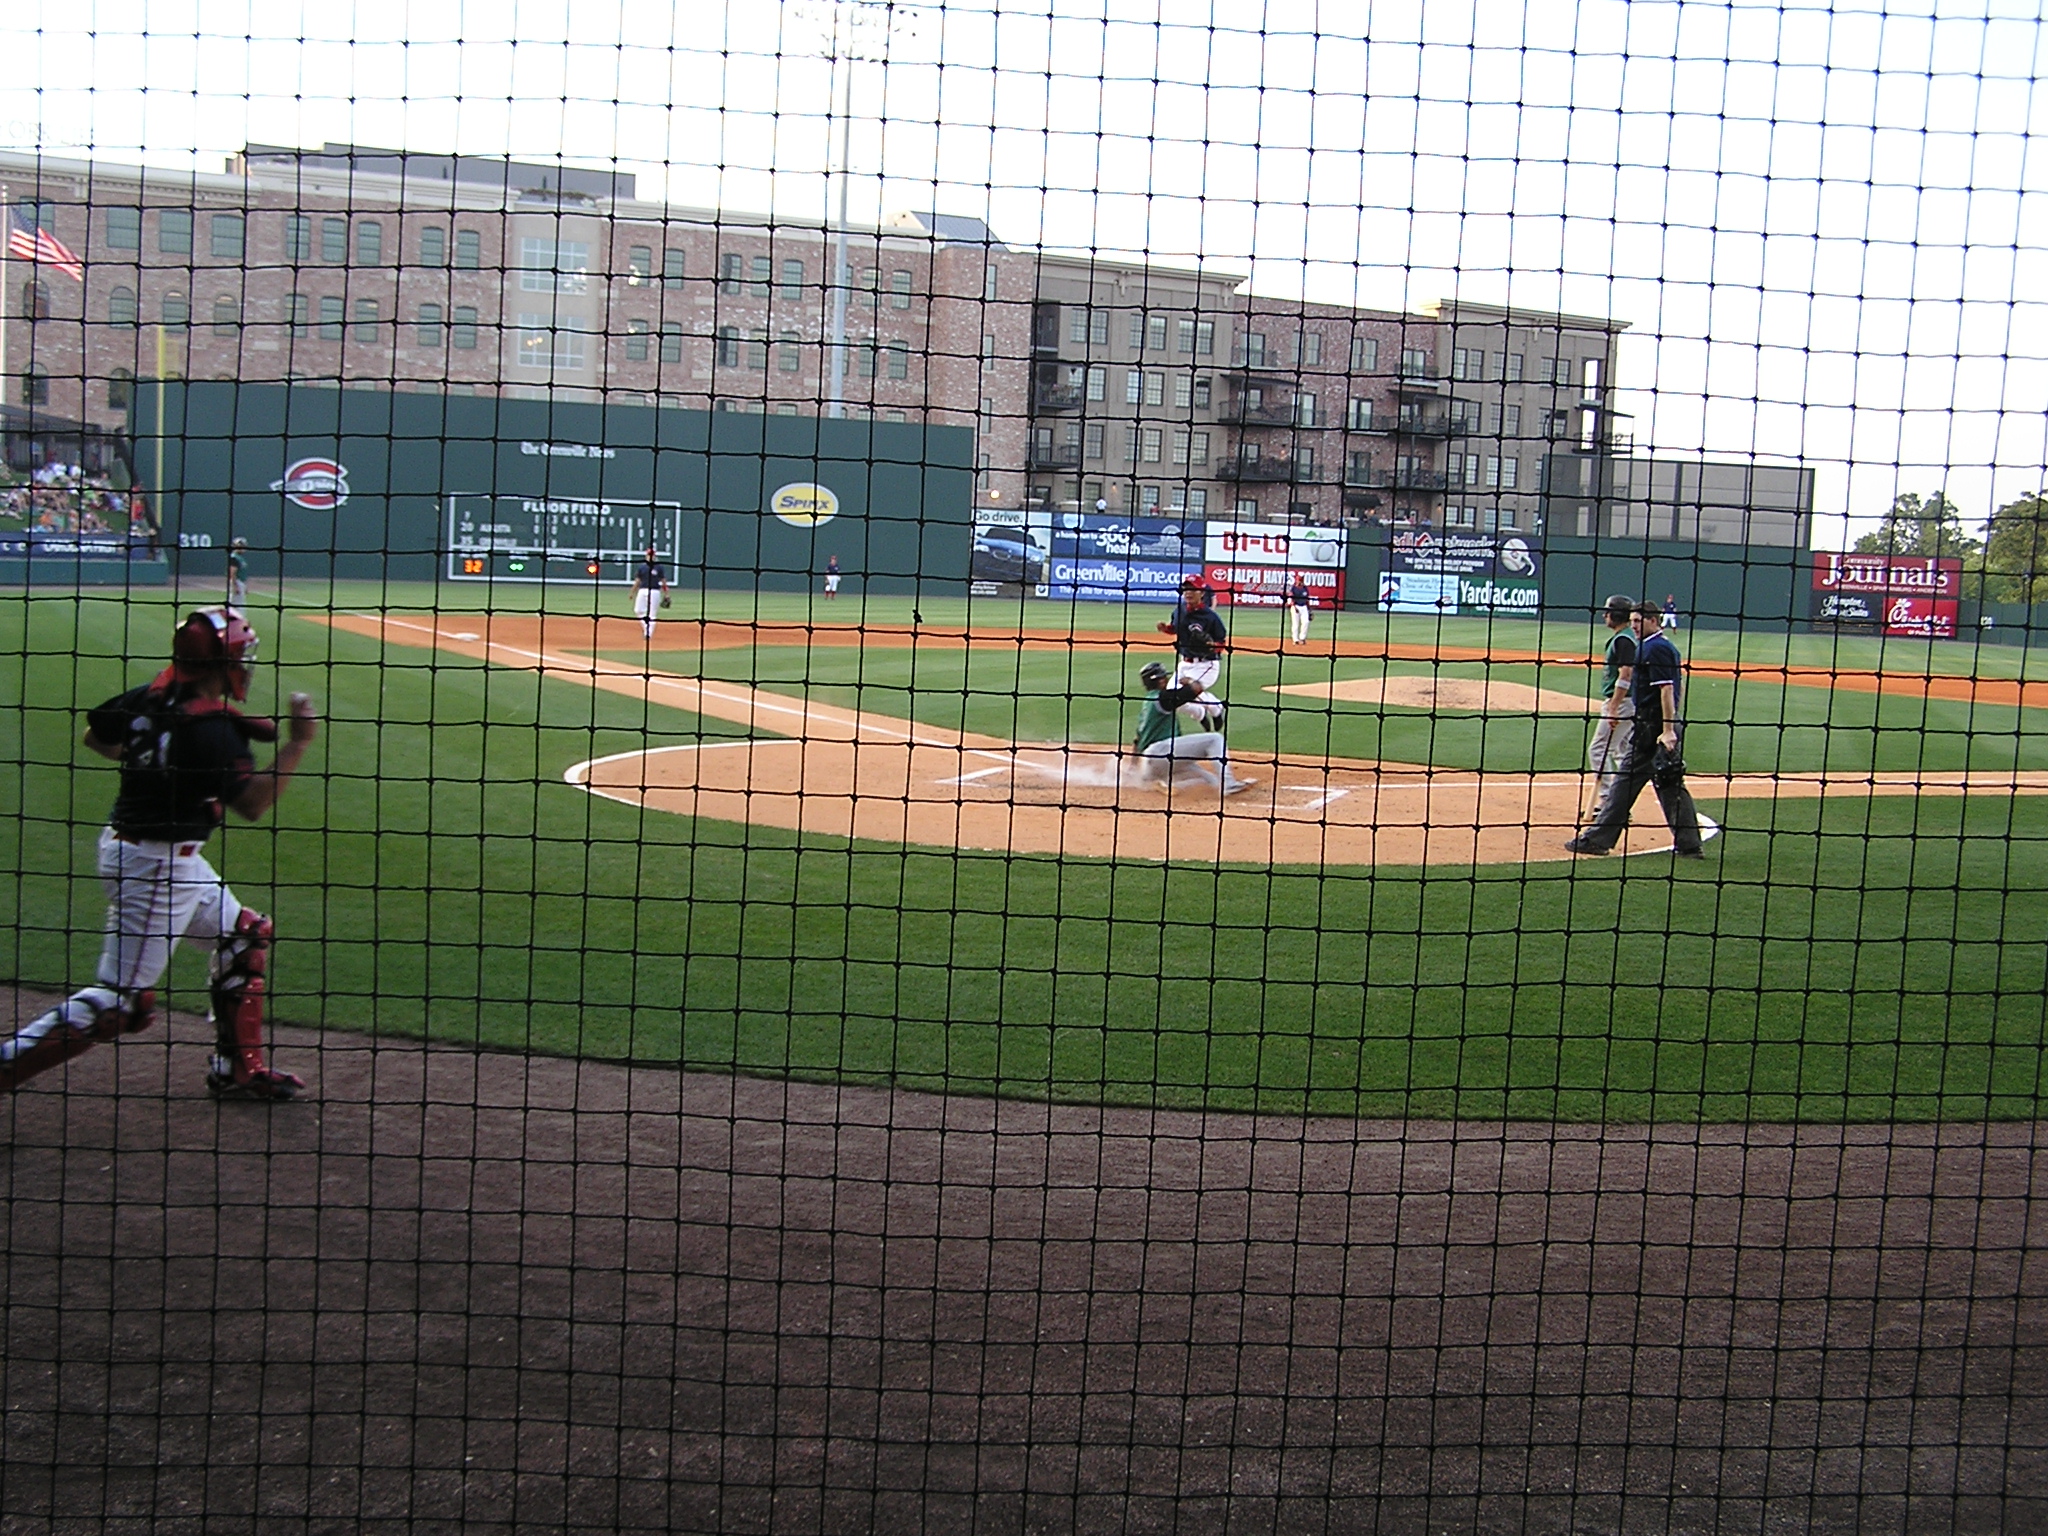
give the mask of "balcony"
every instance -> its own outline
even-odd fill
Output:
[[[1353,465],[1346,468],[1343,483],[1348,488],[1440,491],[1447,489],[1448,477],[1445,471],[1405,466],[1390,468]]]
[[[1449,381],[1432,367],[1404,365],[1397,371],[1395,383],[1398,392],[1409,394],[1441,395],[1447,388]]]
[[[1395,417],[1394,430],[1401,435],[1436,437],[1448,437],[1462,429],[1457,419],[1444,412],[1435,412],[1402,410]]]
[[[1078,467],[1081,461],[1081,448],[1077,445],[1034,444],[1027,449],[1026,460],[1026,470],[1049,470],[1070,469]]]
[[[1216,411],[1214,419],[1220,422],[1257,427],[1287,427],[1296,425],[1296,409],[1293,400],[1275,403],[1251,404],[1241,397],[1225,401]]]
[[[1034,387],[1032,398],[1032,411],[1041,414],[1053,414],[1080,410],[1084,403],[1084,388],[1079,385],[1064,385],[1044,386]]]
[[[1256,460],[1224,460],[1216,466],[1214,473],[1218,480],[1233,480],[1243,483],[1285,483],[1308,484],[1319,483],[1312,465],[1302,465],[1289,458],[1263,458]]]

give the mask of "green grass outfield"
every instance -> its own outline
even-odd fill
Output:
[[[903,849],[640,812],[564,786],[571,763],[648,744],[730,737],[737,727],[606,693],[331,631],[307,610],[474,609],[482,590],[361,586],[259,594],[253,610],[278,676],[260,679],[256,706],[298,687],[318,694],[331,722],[274,824],[230,827],[213,850],[242,897],[279,920],[274,1013],[304,1023],[595,1057],[1075,1100],[1362,1114],[1826,1120],[2029,1117],[2040,1113],[2048,932],[2048,798],[1837,799],[1707,805],[1730,828],[1701,866],[1651,859],[1429,869],[1193,867]],[[18,915],[3,964],[20,980],[60,986],[90,973],[102,909],[90,851],[115,787],[113,771],[77,748],[78,712],[158,666],[176,612],[167,593],[116,598],[0,595],[1,862]],[[854,623],[907,621],[909,602],[708,595],[707,616],[816,620],[812,644],[705,653],[707,674],[1023,739],[1118,739],[1131,659],[1080,651],[857,649]],[[2048,768],[2044,712],[1699,678],[1687,757],[1704,771]],[[1241,655],[1231,663],[1232,733],[1238,744],[1503,770],[1570,771],[1584,748],[1584,720],[1446,716],[1262,694],[1262,682],[1328,679],[1330,659]],[[1686,631],[1679,643],[1702,660],[2037,676],[2029,650]],[[1153,641],[1155,611],[1013,603],[974,603],[973,623]],[[1489,625],[1345,614],[1342,639],[1483,647]],[[1577,656],[1597,643],[1593,625],[1492,624],[1495,645]],[[1584,692],[1584,669],[1518,664],[1493,675]],[[1344,659],[1337,677],[1431,671],[1426,663]],[[199,956],[173,969],[180,1006],[200,1003]],[[928,625],[959,625],[967,603],[923,601]],[[497,608],[533,607],[523,589],[487,594]],[[1278,630],[1277,615],[1228,614],[1238,625]],[[590,595],[550,593],[550,608],[590,607]]]

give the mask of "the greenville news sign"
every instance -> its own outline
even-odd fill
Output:
[[[1382,575],[1378,604],[1382,612],[1538,617],[1540,613],[1542,552],[1530,536],[1514,532],[1474,533],[1406,527],[1393,532],[1387,565]]]
[[[1962,568],[1960,559],[1815,552],[1812,571],[1809,615],[1816,621],[1874,626],[1893,637],[1953,638],[1957,631]]]

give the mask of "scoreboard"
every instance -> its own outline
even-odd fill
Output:
[[[447,573],[448,580],[498,582],[623,581],[630,578],[650,544],[672,569],[681,545],[681,506],[677,503],[521,496],[489,493],[462,493],[447,497]]]

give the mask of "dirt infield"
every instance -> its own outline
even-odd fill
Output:
[[[2,1099],[0,1529],[14,1533],[980,1532],[1911,1532],[2010,1532],[2048,1527],[2048,1267],[2042,1263],[2048,1140],[2035,1124],[1827,1128],[1418,1123],[1066,1108],[499,1055],[335,1032],[280,1030],[279,1062],[314,1080],[315,1103],[214,1107],[200,1091],[206,1028],[182,1015]],[[48,999],[15,992],[18,1017]]]
[[[396,644],[431,647],[722,719],[780,737],[741,743],[673,744],[573,765],[568,780],[607,797],[672,813],[901,844],[1124,858],[1302,865],[1526,863],[1563,859],[1589,793],[1584,775],[1481,774],[1390,763],[1233,753],[1235,771],[1257,781],[1252,791],[1226,799],[1201,785],[1167,789],[1140,780],[1107,748],[1030,746],[807,701],[790,695],[603,660],[599,652],[630,649],[641,637],[631,620],[526,616],[336,615],[334,626]],[[1696,799],[2048,793],[2048,774],[1942,774],[1693,776],[1688,780]],[[1670,850],[1669,832],[1655,818],[1643,818],[1620,845],[1623,855]],[[692,625],[699,640],[715,630],[722,645],[761,632],[747,625]]]

